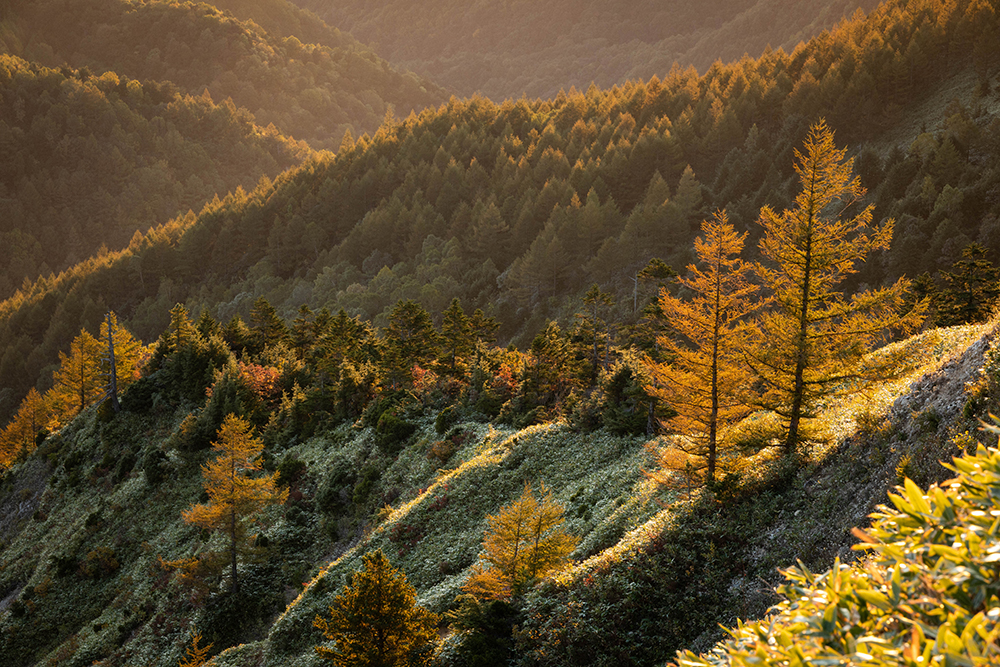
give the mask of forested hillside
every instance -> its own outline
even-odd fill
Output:
[[[170,81],[182,92],[200,96],[206,89],[216,102],[231,98],[236,106],[247,109],[262,128],[273,123],[281,133],[309,143],[313,148],[337,149],[346,130],[356,135],[376,129],[391,108],[400,116],[446,100],[444,90],[424,79],[399,71],[359,44],[324,26],[313,17],[299,16],[289,7],[275,19],[266,6],[231,3],[241,16],[257,17],[280,31],[272,35],[252,21],[240,21],[208,4],[176,1],[140,2],[129,0],[48,0],[41,2],[17,0],[8,11],[6,47],[31,60],[52,66],[66,64],[98,73],[109,70],[140,80]],[[299,36],[283,34],[304,24],[307,30],[301,37],[321,40],[319,44],[304,42]]]
[[[671,449],[672,438],[648,442],[649,378],[634,352],[615,345],[596,378],[588,339],[550,327],[525,353],[493,344],[494,322],[453,305],[439,327],[413,302],[399,303],[382,331],[352,317],[304,309],[289,323],[258,299],[248,319],[223,324],[204,314],[196,321],[178,304],[155,343],[144,349],[113,320],[96,336],[83,330],[60,360],[58,387],[27,400],[16,422],[2,432],[0,503],[0,661],[13,666],[122,667],[139,664],[173,667],[201,646],[217,667],[319,667],[315,647],[333,647],[316,626],[365,560],[380,552],[404,572],[420,604],[435,613],[432,664],[444,667],[480,664],[609,666],[662,664],[681,648],[706,649],[721,636],[717,622],[762,615],[774,598],[768,590],[778,567],[797,559],[821,569],[850,552],[851,534],[893,485],[908,476],[924,484],[950,475],[937,461],[973,450],[978,419],[997,409],[1000,372],[995,323],[931,330],[865,357],[861,366],[893,366],[895,380],[859,381],[825,401],[811,438],[787,458],[775,444],[782,428],[769,414],[756,414],[733,428],[722,483],[695,488],[681,476],[665,490],[646,478],[650,450]],[[550,578],[493,574],[471,599],[469,582],[482,575],[496,519],[533,496],[570,539]],[[239,532],[202,516],[226,500],[219,467],[261,490],[239,499]],[[110,329],[123,388],[118,411],[100,390]],[[592,320],[578,330],[600,333]]]
[[[0,303],[0,664],[15,667],[314,667],[358,658],[437,667],[634,667],[762,657],[781,665],[786,652],[883,664],[991,664],[997,657],[996,507],[995,451],[954,463],[960,478],[925,495],[917,488],[954,476],[941,462],[997,443],[980,421],[1000,411],[997,248],[1000,244],[1000,6],[996,0],[892,0],[796,47],[696,69],[675,67],[622,84],[500,102],[477,95],[407,113],[352,78],[354,72],[408,93],[439,94],[281,0],[225,0],[239,19],[206,4],[131,0],[20,0],[0,27],[5,47],[60,68],[0,55],[0,145],[5,241],[38,277]],[[676,25],[712,41],[761,19],[786,31],[811,30],[827,19],[786,2],[737,6],[673,6]],[[267,113],[323,137],[334,106],[346,104],[385,122],[335,140],[336,153],[313,150],[265,124]],[[612,34],[663,50],[680,37],[651,6],[640,31],[630,12],[592,13]],[[791,596],[804,614],[737,630],[738,641],[700,658],[738,618],[762,618],[777,598],[778,569],[793,565]],[[865,566],[840,567],[858,538],[882,555]],[[896,484],[905,484],[898,513],[868,518]],[[50,275],[43,265],[50,244],[79,263]],[[122,246],[90,253],[109,218]],[[388,11],[371,17],[425,24],[431,14]],[[549,7],[591,16],[591,5]],[[364,617],[385,632],[367,637]],[[808,624],[810,642],[791,641]]]
[[[380,3],[377,8],[364,1],[293,0],[369,45],[392,62],[416,71],[466,96],[478,92],[496,101],[523,96],[548,98],[573,86],[583,91],[592,83],[604,88],[630,80],[662,76],[675,62],[705,72],[714,61],[733,62],[745,54],[756,58],[769,46],[788,51],[860,9],[871,10],[877,3],[873,0],[810,0],[802,3],[785,0],[714,0],[706,2],[596,2],[592,0],[562,0],[544,3],[481,1],[462,3],[441,1],[414,3],[402,0]]]
[[[263,175],[272,176],[300,162],[309,150],[274,131],[255,126],[248,114],[229,103],[217,104],[206,97],[180,95],[172,84],[130,79],[110,72],[98,77],[84,70],[52,69],[0,54],[0,143],[4,156],[0,166],[0,239],[7,259],[0,268],[0,294],[6,299],[25,281],[63,270],[93,255],[103,245],[117,249],[127,244],[132,236],[192,208],[198,209],[217,192],[253,187]]]
[[[113,308],[145,338],[164,327],[164,313],[179,300],[226,321],[263,296],[288,318],[303,304],[340,308],[383,324],[394,303],[416,299],[431,313],[441,313],[456,296],[466,309],[504,314],[500,338],[525,344],[553,318],[569,319],[584,291],[596,282],[617,301],[612,311],[618,334],[625,337],[657,285],[637,275],[656,256],[680,271],[691,258],[691,241],[702,218],[724,207],[736,228],[751,230],[750,247],[756,242],[753,222],[764,204],[783,208],[793,195],[792,154],[812,120],[822,115],[857,156],[857,169],[880,218],[891,216],[899,221],[891,249],[867,262],[853,284],[872,284],[952,267],[972,240],[994,248],[999,123],[993,114],[996,52],[991,49],[998,19],[991,6],[975,3],[888,3],[866,19],[855,19],[788,55],[778,51],[712,69],[703,76],[677,69],[663,79],[541,100],[495,103],[477,96],[383,126],[377,133],[248,192],[236,192],[190,219],[177,219],[118,252],[85,263],[52,280],[42,280],[0,306],[4,349],[0,377],[15,401],[37,380],[43,389],[56,354],[81,326],[93,327],[103,310]],[[916,104],[965,84],[963,98],[914,118]],[[917,121],[904,143],[886,146],[885,138]]]

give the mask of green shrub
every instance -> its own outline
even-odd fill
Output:
[[[330,513],[339,509],[345,500],[349,500],[353,488],[357,481],[357,474],[346,463],[336,467],[322,480],[316,495],[317,508],[324,512]]]
[[[445,408],[438,414],[435,420],[435,428],[438,434],[443,435],[449,429],[456,424],[461,415],[457,407],[453,405]]]
[[[123,411],[135,413],[146,413],[152,409],[154,398],[157,393],[157,386],[155,380],[148,376],[135,381],[122,393],[120,403]]]
[[[285,487],[289,486],[297,482],[305,473],[307,468],[307,464],[299,459],[294,454],[289,454],[284,457],[279,464],[277,469],[278,475],[278,484]]]
[[[270,564],[247,566],[240,576],[240,587],[238,593],[227,593],[214,598],[207,604],[200,628],[205,640],[219,650],[241,642],[258,638],[265,628],[267,619],[282,606],[283,600],[282,594],[283,586],[280,569]]]
[[[785,571],[787,583],[777,589],[783,598],[766,620],[739,624],[729,640],[704,657],[681,651],[676,662],[685,667],[707,667],[721,664],[761,667],[795,664],[935,665],[985,665],[1000,662],[1000,578],[995,574],[1000,545],[995,524],[1000,513],[1000,450],[980,447],[974,455],[956,459],[950,467],[957,475],[945,488],[934,486],[925,494],[909,479],[890,498],[895,509],[885,508],[873,515],[874,523],[868,532],[854,530],[862,542],[854,548],[874,552],[868,560],[850,566],[837,561],[829,571],[816,575],[800,564]]]
[[[458,608],[447,615],[453,628],[460,632],[460,642],[457,652],[460,664],[466,667],[490,667],[507,664],[512,656],[514,644],[512,633],[514,628],[521,621],[522,616],[516,608],[507,602],[502,600],[482,601],[471,595],[465,594],[458,597]]]
[[[359,481],[355,485],[352,492],[352,503],[356,505],[364,505],[372,491],[375,484],[381,476],[381,471],[373,466],[367,466],[362,470]]]
[[[89,552],[80,565],[78,571],[83,578],[94,579],[112,575],[119,569],[120,565],[114,553],[111,549],[104,547],[98,547]]]
[[[376,426],[377,442],[378,447],[387,453],[394,454],[402,449],[406,440],[416,431],[417,426],[398,417],[391,412],[385,412],[380,417]]]
[[[150,486],[158,486],[163,480],[167,471],[168,461],[167,456],[158,448],[149,448],[143,455],[141,465],[143,471]]]

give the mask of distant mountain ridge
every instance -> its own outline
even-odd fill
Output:
[[[288,5],[277,17],[250,9],[247,4],[228,3],[246,17],[258,16],[281,33],[272,34],[252,22],[242,22],[208,4],[168,0],[141,3],[135,0],[43,0],[39,3],[16,0],[8,21],[24,36],[20,41],[21,56],[51,66],[87,67],[94,72],[112,71],[141,80],[169,81],[184,92],[200,96],[206,89],[217,102],[231,97],[236,106],[248,109],[259,126],[275,125],[281,133],[309,143],[316,149],[336,149],[347,130],[356,136],[375,130],[390,109],[400,115],[445,101],[445,91],[429,81],[396,70],[365,47]],[[322,44],[310,44],[286,32],[305,28],[305,34],[322,40]]]
[[[871,10],[877,0],[780,0],[640,1],[558,0],[544,3],[489,0],[460,3],[443,0],[415,3],[404,0],[389,0],[374,7],[364,0],[292,0],[359,39],[393,62],[423,74],[465,96],[478,92],[498,102],[506,98],[554,96],[560,89],[586,89],[592,82],[603,88],[668,72],[676,61],[682,68],[692,65],[703,73],[714,61],[734,62],[746,54],[755,59],[769,46],[788,51],[860,9]]]
[[[103,245],[122,248],[133,236],[191,208],[199,208],[216,193],[255,185],[262,175],[272,176],[296,164],[311,151],[305,146],[254,125],[245,111],[201,97],[181,96],[170,83],[142,82],[109,73],[99,76],[68,68],[52,69],[0,54],[0,145],[4,154],[0,170],[0,237],[7,259],[0,268],[0,294],[8,296],[24,282],[62,270],[91,256]]]

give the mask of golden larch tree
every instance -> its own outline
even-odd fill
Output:
[[[193,636],[191,645],[188,649],[184,658],[178,663],[178,667],[201,667],[208,661],[208,654],[214,644],[210,643],[206,646],[201,646],[200,643],[202,638],[199,632]]]
[[[31,388],[19,407],[18,411],[14,417],[0,433],[0,468],[9,467],[20,455],[30,453],[34,449],[39,432],[46,427],[49,421],[49,412],[48,401],[35,388]]]
[[[564,521],[563,508],[542,485],[541,500],[536,499],[530,484],[526,484],[520,498],[513,503],[502,508],[498,514],[487,517],[488,528],[483,542],[484,552],[463,589],[480,599],[506,599],[520,595],[541,578],[563,567],[578,542],[578,538],[566,532],[562,527]]]
[[[748,281],[752,267],[740,258],[746,234],[738,234],[729,222],[724,210],[702,223],[702,235],[694,242],[699,264],[688,266],[688,275],[677,280],[691,295],[684,300],[662,290],[658,304],[669,332],[656,339],[669,362],[652,365],[656,386],[652,389],[657,397],[666,401],[677,414],[671,420],[673,429],[683,437],[676,444],[694,459],[696,469],[704,471],[705,482],[713,481],[717,471],[719,429],[746,415],[749,410],[746,392],[751,376],[743,358],[742,349],[753,331],[747,317],[760,306],[758,287]],[[659,457],[661,466],[673,457]]]
[[[119,323],[115,313],[111,312],[101,325],[100,332],[100,342],[102,350],[102,371],[105,376],[110,375],[110,356],[108,352],[109,326],[114,349],[115,374],[117,378],[117,385],[119,389],[125,388],[139,377],[140,366],[144,357],[149,353],[141,341],[134,337],[131,332]]]
[[[101,372],[101,344],[88,332],[83,329],[73,341],[68,354],[64,352],[59,353],[60,366],[53,374],[53,386],[49,393],[54,417],[59,424],[64,423],[83,410],[102,395],[104,390]]]
[[[327,618],[316,616],[314,626],[321,630],[326,638],[334,642],[334,648],[315,646],[317,653],[337,667],[418,667],[431,664],[431,658],[437,638],[438,616],[416,604],[415,590],[407,581],[404,573],[393,567],[380,549],[364,556],[362,569],[353,573],[349,583],[332,601]]]
[[[195,505],[181,515],[185,522],[207,529],[226,533],[230,539],[228,548],[233,592],[238,592],[237,553],[246,541],[245,522],[268,506],[285,502],[288,491],[277,486],[277,473],[263,476],[252,476],[261,469],[259,458],[263,448],[262,442],[252,434],[252,426],[237,415],[230,414],[224,420],[213,448],[217,456],[202,466],[205,490],[210,499],[208,503]]]
[[[822,120],[811,127],[802,152],[796,150],[795,169],[802,187],[791,209],[777,212],[766,206],[761,209],[758,221],[764,232],[758,247],[766,262],[755,266],[759,279],[773,292],[773,307],[759,318],[760,344],[747,359],[763,384],[763,405],[777,412],[787,424],[784,449],[790,456],[795,450],[803,420],[814,416],[817,402],[846,380],[859,377],[858,360],[893,329],[905,330],[917,324],[927,305],[922,302],[906,313],[904,300],[910,282],[902,277],[893,285],[846,296],[839,288],[845,278],[855,273],[870,252],[888,248],[893,234],[893,219],[873,227],[873,204],[851,213],[866,192],[853,172],[853,159],[846,158],[846,149],[837,149],[833,133]]]

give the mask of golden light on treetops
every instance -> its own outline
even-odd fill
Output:
[[[891,219],[878,226],[872,225],[874,207],[870,204],[853,213],[866,191],[853,171],[853,159],[846,158],[846,149],[837,149],[833,132],[822,120],[812,126],[801,152],[797,150],[795,169],[802,187],[792,207],[779,213],[767,206],[761,209],[758,221],[765,231],[758,248],[765,261],[754,265],[757,277],[773,295],[770,309],[758,317],[759,343],[745,358],[763,385],[762,405],[778,413],[786,422],[785,452],[791,454],[800,438],[801,421],[812,416],[820,398],[829,393],[833,386],[858,375],[857,361],[891,330],[908,330],[920,323],[927,304],[921,302],[906,312],[905,298],[911,281],[901,277],[893,285],[845,296],[840,287],[846,277],[857,272],[869,253],[889,248],[895,222]],[[884,372],[889,369],[870,369],[867,373]]]

